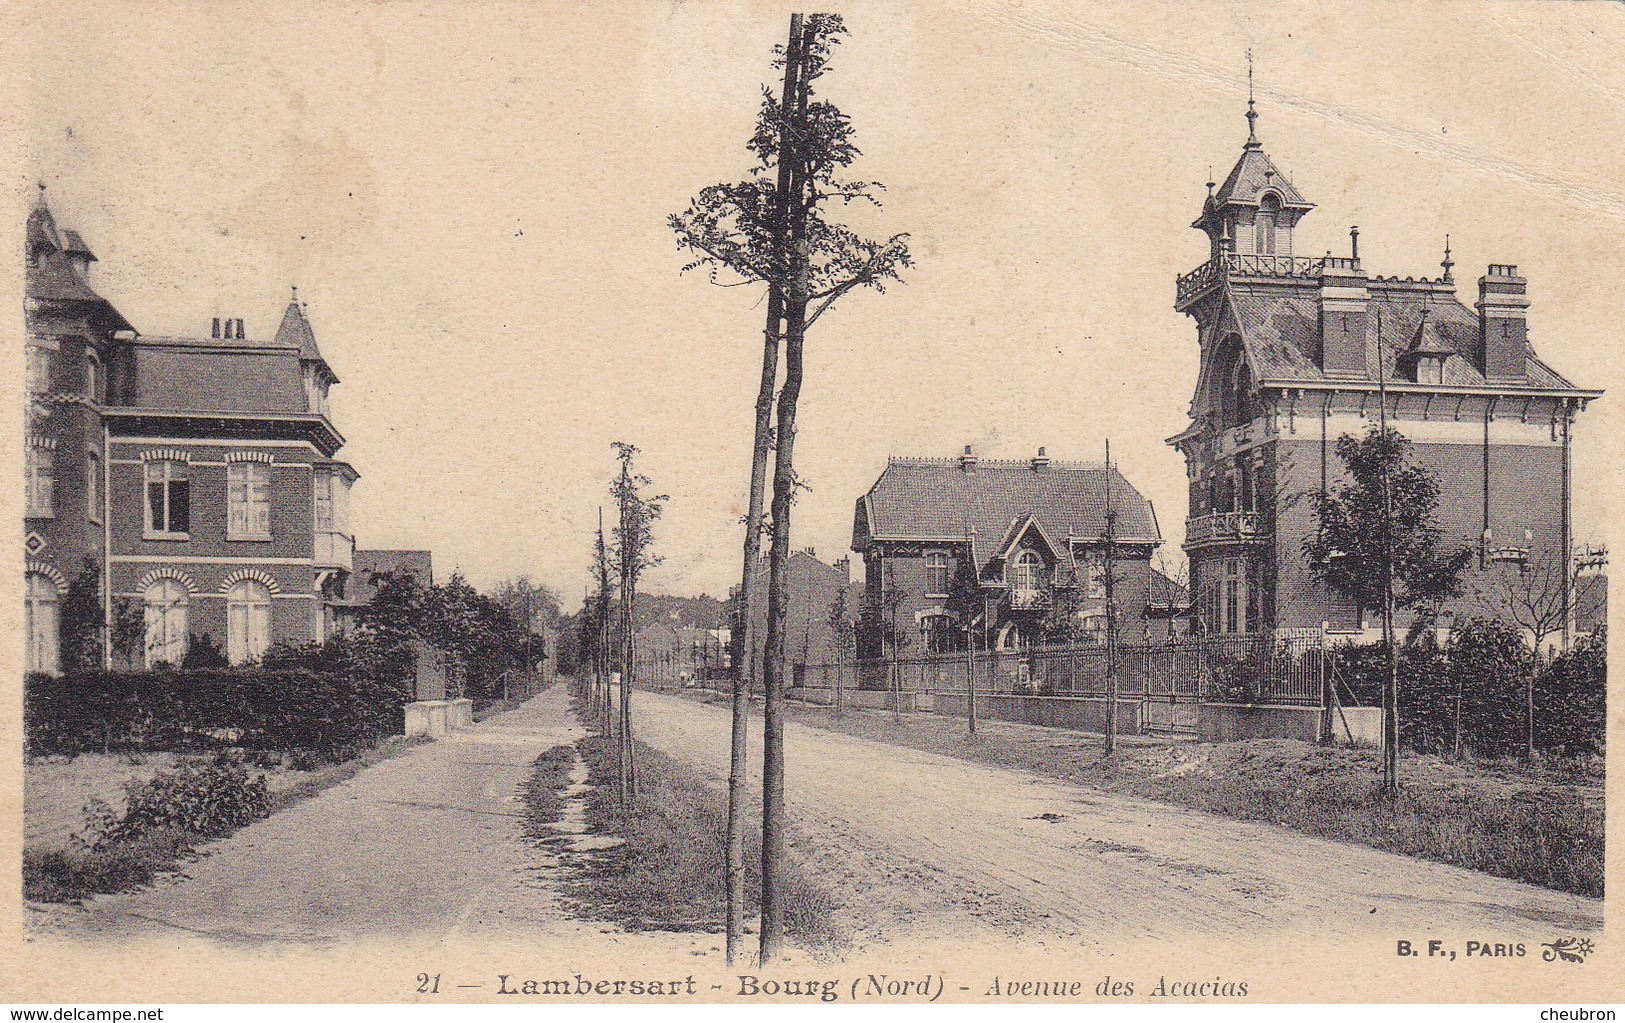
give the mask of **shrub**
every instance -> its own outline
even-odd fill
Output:
[[[95,672],[57,677],[31,674],[25,682],[24,716],[27,751],[33,756],[101,751],[180,751],[235,748],[284,751],[303,749],[328,760],[342,760],[376,738],[401,731],[401,706],[410,698],[404,687],[363,668],[352,671],[247,667],[222,670]]]
[[[210,761],[185,764],[128,787],[128,806],[121,818],[105,823],[94,821],[87,842],[93,850],[134,842],[154,833],[169,831],[185,832],[203,839],[223,836],[270,813],[270,798],[265,778],[251,774],[244,764],[221,757]]]
[[[1607,669],[1607,637],[1604,629],[1592,636],[1585,637],[1543,669],[1536,681],[1536,745],[1540,750],[1571,756],[1602,754],[1605,749]]]
[[[1528,721],[1527,692],[1535,666],[1518,628],[1502,620],[1486,618],[1470,618],[1457,621],[1447,648],[1450,681],[1462,702],[1461,718],[1462,746],[1483,755],[1501,756],[1516,753],[1526,747]]]

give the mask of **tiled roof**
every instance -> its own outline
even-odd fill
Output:
[[[1328,380],[1316,363],[1320,342],[1318,293],[1313,287],[1231,284],[1230,292],[1253,373],[1261,380],[1310,383]],[[1370,305],[1366,319],[1368,351],[1375,351],[1380,313],[1386,379],[1400,381],[1407,379],[1395,373],[1395,363],[1418,330],[1424,305],[1429,308],[1429,343],[1461,356],[1446,360],[1444,384],[1458,386],[1482,386],[1487,382],[1473,355],[1479,331],[1477,315],[1449,294],[1425,288],[1384,288],[1377,278],[1369,282]],[[1531,350],[1528,355],[1528,381],[1530,387],[1568,389],[1575,386],[1542,362]]]
[[[409,575],[422,585],[427,586],[432,583],[432,552],[420,550],[358,550],[353,553],[352,564],[353,577],[371,592],[371,577],[373,573],[393,572]]]
[[[957,459],[893,458],[866,496],[859,501],[855,523],[854,547],[861,550],[870,538],[964,541],[967,526],[975,528],[975,550],[979,569],[996,556],[1011,530],[1030,515],[1057,544],[1069,537],[1094,538],[1106,534],[1106,485],[1109,474],[1118,538],[1146,540],[1159,537],[1148,501],[1113,467],[1110,471],[1101,465],[1052,462],[1038,469],[1029,461],[980,460],[969,472]]]
[[[300,360],[319,363],[332,374],[320,352],[312,329],[298,301],[292,301],[288,306],[274,339],[277,343],[291,346],[297,349]],[[333,383],[339,382],[334,375]]]
[[[203,412],[233,412],[302,413],[307,410],[297,348],[268,342],[207,338],[143,337],[131,344],[135,368],[127,406],[132,408],[181,409]]]
[[[1280,195],[1283,205],[1309,208],[1313,207],[1279,171],[1259,146],[1251,145],[1244,148],[1242,155],[1212,200],[1218,207],[1231,202],[1256,205],[1264,190],[1273,190]]]

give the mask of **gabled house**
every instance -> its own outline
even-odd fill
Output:
[[[937,653],[965,648],[965,618],[970,617],[975,645],[1014,649],[1047,642],[1105,640],[1108,552],[1113,552],[1111,582],[1119,639],[1132,642],[1167,636],[1183,600],[1177,588],[1151,565],[1162,539],[1152,505],[1112,465],[1052,462],[1042,449],[1032,459],[1016,461],[981,460],[968,446],[958,459],[893,458],[855,508],[853,548],[864,559],[865,581],[860,656],[875,657],[891,651]]]

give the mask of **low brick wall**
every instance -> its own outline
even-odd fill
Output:
[[[1107,701],[1103,697],[1081,696],[1034,696],[977,692],[977,714],[981,718],[1080,731],[1105,733]],[[1143,729],[1141,700],[1137,698],[1119,699],[1117,705],[1117,729],[1120,734],[1139,734]],[[966,693],[962,691],[940,691],[934,694],[934,709],[937,714],[961,718],[967,716]]]

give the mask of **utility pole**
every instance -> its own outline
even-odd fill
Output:
[[[973,737],[977,732],[974,632],[974,618],[972,613],[971,592],[967,589],[964,595],[963,613],[965,617],[967,700],[968,731]],[[958,567],[958,575],[967,587],[973,584],[969,581],[974,579],[973,528],[967,524],[966,531],[965,563]],[[970,572],[966,570],[965,565],[970,565]]]
[[[1105,753],[1109,756],[1114,752],[1116,743],[1118,682],[1116,664],[1116,629],[1114,583],[1116,552],[1116,516],[1112,491],[1112,466],[1109,437],[1105,445],[1106,470],[1105,475],[1106,537],[1105,576],[1104,580],[1106,628],[1106,671],[1107,679],[1105,739]]]
[[[1383,790],[1390,795],[1398,792],[1397,770],[1399,735],[1398,682],[1394,630],[1395,607],[1394,602],[1392,527],[1393,509],[1389,467],[1386,454],[1381,464],[1381,486],[1383,506],[1381,533],[1383,598],[1382,625],[1386,664],[1383,706],[1384,711]],[[1379,399],[1379,433],[1384,449],[1388,443],[1382,310],[1379,305],[1376,314],[1377,368]]]

